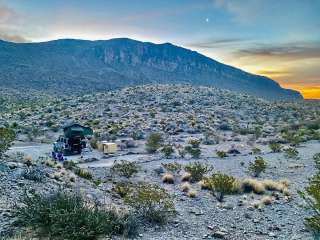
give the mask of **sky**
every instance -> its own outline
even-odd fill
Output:
[[[97,40],[121,37],[128,37],[138,40],[159,43],[168,42],[197,51],[216,60],[242,69],[249,72],[269,77],[277,81],[283,87],[299,90],[305,98],[313,98],[320,99],[320,0],[150,0],[119,0],[115,1],[107,0],[0,0],[0,39],[17,42],[39,42],[57,39],[70,38]]]

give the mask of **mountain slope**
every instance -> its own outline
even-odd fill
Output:
[[[247,73],[238,69],[218,62],[193,51],[167,43],[163,44],[156,44],[126,39],[113,39],[104,41],[59,40],[41,43],[13,43],[0,41],[0,86],[27,89],[33,89],[60,92],[86,92],[110,89],[133,85],[149,83],[186,83],[194,85],[202,85],[219,87],[270,99],[298,99],[302,98],[298,92],[281,88],[278,83],[268,78]]]

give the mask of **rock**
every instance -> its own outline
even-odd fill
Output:
[[[222,231],[217,231],[213,233],[212,236],[216,238],[223,239],[226,237],[227,233]]]

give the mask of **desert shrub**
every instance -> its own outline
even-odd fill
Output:
[[[315,155],[314,153],[313,159],[315,163],[316,168],[319,172],[320,170],[320,153],[316,153]]]
[[[191,198],[193,198],[197,197],[197,191],[195,190],[190,189],[187,193],[187,196]]]
[[[189,172],[186,172],[182,174],[181,179],[182,182],[190,181],[190,180],[192,176]]]
[[[284,139],[288,141],[289,142],[291,146],[298,146],[303,140],[300,134],[297,134],[289,132],[285,135],[283,135]]]
[[[174,150],[172,145],[168,144],[169,145],[164,145],[161,150],[161,151],[165,156],[166,157],[168,158],[169,157],[174,153]]]
[[[223,151],[217,151],[216,153],[219,158],[223,158],[227,157],[227,153]]]
[[[132,177],[134,174],[138,173],[138,167],[136,163],[134,162],[130,162],[125,160],[121,160],[120,162],[115,161],[111,169],[111,172],[114,173],[119,174],[117,175],[122,176],[128,178]]]
[[[113,187],[112,190],[116,193],[122,198],[123,198],[128,195],[131,191],[131,188],[130,183],[126,182],[118,182],[120,183],[116,183]]]
[[[270,205],[272,202],[272,197],[267,195],[263,196],[260,200],[261,205]]]
[[[202,180],[202,179],[204,176],[204,175],[213,170],[213,167],[206,165],[208,164],[203,164],[199,162],[193,162],[195,163],[190,163],[185,166],[184,169],[187,172],[191,174],[191,179],[189,179],[193,182],[196,182]]]
[[[287,190],[288,184],[289,183],[285,183],[284,181],[276,181],[268,179],[263,180],[262,182],[265,187],[265,189],[272,191],[276,191],[283,192],[286,188]]]
[[[134,209],[137,215],[150,222],[162,224],[166,223],[169,219],[171,217],[175,214],[175,210],[174,203],[170,195],[163,189],[156,185],[146,184],[147,183],[142,183],[135,186],[132,190],[132,192],[125,197],[125,202]]]
[[[76,166],[75,162],[67,160],[63,162],[63,167],[66,169],[71,170],[76,167]]]
[[[80,177],[88,180],[92,180],[93,176],[92,173],[85,169],[81,168],[76,168],[74,171],[75,174]]]
[[[252,151],[253,154],[260,154],[261,153],[261,149],[257,148],[253,148]]]
[[[0,126],[0,159],[1,159],[4,153],[8,150],[15,138],[15,133],[12,129],[3,127]]]
[[[320,237],[320,174],[319,172],[309,180],[309,184],[308,185],[304,190],[304,191],[299,192],[300,196],[304,199],[307,205],[307,208],[312,211],[313,215],[312,216],[305,219],[305,223],[306,227],[313,231],[316,237]]]
[[[261,156],[257,156],[259,157],[256,157],[254,163],[250,162],[248,168],[249,172],[255,177],[259,177],[262,172],[264,172],[267,166],[265,161],[264,160]]]
[[[184,182],[181,186],[181,191],[186,192],[188,192],[191,188],[191,187],[190,183],[186,182]]]
[[[178,148],[178,153],[181,158],[184,158],[187,153],[185,149],[183,148],[179,149]]]
[[[177,162],[173,162],[175,163],[163,163],[161,164],[167,171],[176,174],[174,173],[179,173],[181,171],[182,167],[182,165]]]
[[[253,192],[259,194],[260,194],[264,193],[266,189],[265,188],[264,184],[262,182],[255,179],[248,178],[243,180],[242,180],[240,184],[241,186],[241,190],[244,192]]]
[[[285,149],[284,152],[284,156],[287,158],[297,158],[299,153],[297,149],[292,147]]]
[[[44,181],[43,180],[45,176],[44,172],[39,168],[30,168],[26,169],[23,173],[23,177],[26,179],[38,182]]]
[[[146,149],[148,153],[153,153],[157,151],[160,148],[163,141],[162,135],[159,133],[151,133],[147,139],[146,144]]]
[[[203,179],[199,182],[201,189],[206,190],[213,190],[212,182],[211,182],[209,177],[203,177]]]
[[[201,154],[201,152],[200,148],[195,148],[189,145],[185,147],[185,151],[189,154],[190,154],[192,158],[199,158]]]
[[[189,144],[194,148],[199,148],[200,142],[200,140],[192,138],[193,139],[189,139],[188,141],[188,145]]]
[[[215,173],[217,174],[213,174],[209,179],[210,184],[212,187],[212,188],[214,195],[217,199],[217,200],[221,202],[226,194],[230,194],[235,192],[235,187],[236,179],[232,176],[220,173]]]
[[[122,217],[115,212],[116,211],[99,208],[96,203],[88,203],[79,195],[68,193],[62,191],[58,191],[48,194],[37,194],[30,196],[26,193],[21,205],[17,206],[14,212],[17,222],[20,226],[29,227],[35,230],[40,237],[47,237],[51,239],[84,240],[92,240],[96,239],[101,235],[110,235],[123,233],[127,227],[123,224]]]
[[[279,143],[273,142],[269,144],[269,148],[270,148],[272,152],[277,153],[277,152],[281,152],[282,147],[281,146]]]
[[[170,173],[165,173],[162,178],[162,180],[164,183],[173,184],[174,184],[174,176]]]

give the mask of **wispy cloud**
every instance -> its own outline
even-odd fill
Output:
[[[208,49],[213,48],[220,48],[226,46],[242,44],[244,42],[249,41],[249,39],[239,38],[211,38],[213,39],[208,39],[201,41],[197,41],[185,44],[186,46],[198,48],[204,48]]]
[[[16,42],[28,42],[28,40],[24,37],[19,34],[15,33],[15,26],[19,20],[19,16],[17,12],[7,6],[1,5],[0,8],[0,39],[2,40]]]
[[[303,59],[320,58],[320,42],[302,42],[298,43],[290,43],[274,45],[265,45],[255,46],[244,49],[242,49],[235,51],[235,56],[240,57],[247,57],[276,58],[284,60],[294,60],[294,61]]]

